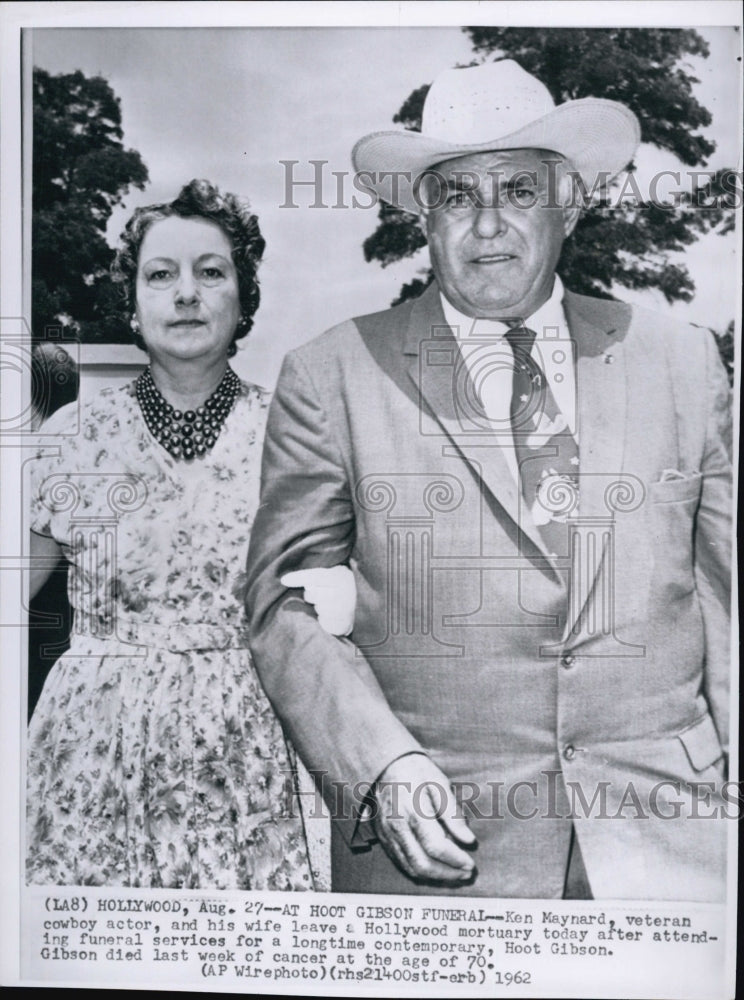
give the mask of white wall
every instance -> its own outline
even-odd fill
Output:
[[[109,386],[116,386],[129,382],[137,376],[147,363],[147,355],[132,344],[111,344],[103,345],[81,344],[79,348],[80,388],[80,399],[85,400],[102,388]]]

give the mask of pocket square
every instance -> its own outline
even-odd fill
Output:
[[[664,482],[685,479],[697,473],[686,474],[679,471],[679,470],[669,468],[663,470],[659,482]]]

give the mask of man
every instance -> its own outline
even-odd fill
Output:
[[[382,196],[421,216],[436,280],[416,302],[342,324],[286,357],[270,415],[264,458],[262,505],[252,531],[247,598],[255,659],[269,696],[307,766],[322,778],[333,821],[333,890],[560,898],[723,899],[725,872],[725,803],[721,798],[727,725],[730,508],[725,433],[726,382],[711,337],[645,311],[564,291],[554,269],[579,212],[570,195],[572,169],[588,187],[620,171],[634,155],[640,133],[633,113],[614,102],[585,99],[555,107],[545,87],[510,60],[444,73],[429,89],[420,132],[374,133],[355,146],[354,163]],[[350,563],[359,589],[352,639],[334,639],[323,632],[301,590],[303,569]]]

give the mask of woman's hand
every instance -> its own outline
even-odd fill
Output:
[[[339,565],[331,568],[315,568],[290,572],[281,577],[281,584],[286,587],[303,589],[303,599],[315,607],[319,624],[329,633],[338,636],[348,636],[353,629],[356,600],[356,587],[353,573],[345,566]]]

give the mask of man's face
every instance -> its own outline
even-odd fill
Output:
[[[475,154],[446,161],[437,167],[428,189],[433,206],[422,213],[433,268],[442,292],[457,309],[469,316],[507,320],[530,317],[551,295],[555,269],[564,239],[574,229],[579,209],[561,206],[562,164],[555,164],[559,154],[533,149],[516,149]]]

